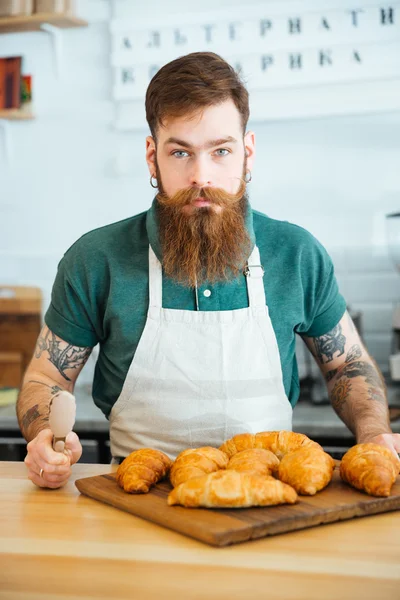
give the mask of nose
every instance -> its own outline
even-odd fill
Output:
[[[190,175],[190,186],[199,188],[213,185],[212,184],[212,179],[209,166],[207,166],[207,162],[205,158],[197,157],[192,166],[192,169]]]

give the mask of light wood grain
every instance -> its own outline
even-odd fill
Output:
[[[27,16],[20,16],[0,17],[0,33],[7,33],[27,31],[40,31],[42,24],[46,23],[61,28],[67,28],[84,27],[88,26],[88,22],[70,14],[44,13],[37,13]]]
[[[33,113],[29,111],[22,109],[0,109],[0,119],[15,121],[21,121],[32,120],[35,118]]]
[[[43,490],[36,488],[26,477],[25,465],[21,463],[0,463],[0,600],[91,600],[99,598],[151,600],[162,598],[197,599],[230,598],[318,600],[399,599],[400,581],[400,511],[326,525],[222,548],[212,547],[81,495],[73,483],[75,479],[115,472],[116,465],[74,465],[72,478],[65,488],[58,490]]]
[[[0,314],[9,316],[12,315],[40,315],[42,310],[42,294],[40,288],[25,286],[16,286],[0,285]],[[4,293],[10,293],[10,296],[4,295]]]
[[[40,288],[20,286],[0,286],[0,353],[19,353],[21,358],[19,368],[11,370],[10,365],[5,365],[0,374],[0,381],[3,386],[14,387],[20,387],[23,373],[24,373],[32,357],[42,325],[41,320],[42,294]],[[4,296],[4,292],[12,292],[12,297]]]
[[[22,377],[22,370],[23,358],[22,353],[14,352],[0,352],[0,388],[5,387],[17,388],[20,384]]]

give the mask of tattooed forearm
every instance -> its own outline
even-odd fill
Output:
[[[90,354],[92,348],[74,346],[55,335],[45,324],[37,341],[34,355],[24,377],[17,401],[16,409],[19,426],[23,435],[28,442],[35,438],[43,430],[49,428],[49,409],[52,399],[62,390],[73,392],[75,380]]]
[[[22,418],[22,422],[24,429],[26,429],[36,420],[41,417],[39,410],[39,406],[40,405],[36,404],[29,409]]]
[[[40,335],[36,345],[35,353],[35,357],[39,358],[43,352],[47,351],[49,355],[48,359],[57,369],[67,382],[72,380],[67,375],[65,370],[72,369],[82,368],[86,362],[91,352],[92,348],[88,347],[80,347],[69,344],[59,339],[54,333],[47,329],[45,335]]]
[[[48,427],[49,417],[48,402],[38,402],[32,405],[28,408],[28,403],[21,401],[19,397],[17,405],[17,415],[20,428],[23,435],[29,441],[35,437],[41,430]]]
[[[384,383],[379,370],[372,362],[356,360],[343,366],[330,379],[336,378],[329,386],[331,403],[338,415],[356,436],[358,442],[369,439],[375,435],[390,431],[389,416]]]
[[[326,381],[328,382],[332,380],[338,372],[338,369],[334,369],[326,373],[325,376],[324,375]]]
[[[361,357],[362,353],[361,349],[359,345],[353,345],[348,352],[345,361],[346,364],[350,362],[354,363],[357,359]],[[337,368],[329,371],[324,374],[325,379],[328,384],[340,371],[341,374],[346,373],[345,367],[340,367],[342,368]],[[358,371],[357,373],[358,375],[363,374]],[[358,370],[355,368],[354,373]],[[350,368],[350,373],[353,371]],[[353,376],[350,374],[349,377]],[[362,363],[357,363],[360,364]]]
[[[346,356],[346,363],[359,359],[362,355],[362,351],[359,345],[353,345],[348,352]]]
[[[339,416],[342,414],[342,410],[350,395],[352,388],[351,382],[345,378],[341,378],[335,385],[332,391],[330,396],[332,404]]]
[[[374,388],[368,388],[368,398],[370,401],[379,402],[386,404],[386,400],[384,392],[382,389]]]
[[[340,373],[341,377],[353,378],[358,377],[363,377],[367,383],[373,386],[380,387],[383,385],[383,381],[378,372],[375,366],[371,363],[363,361],[354,361],[351,363],[346,365],[341,369]]]
[[[342,328],[339,323],[336,327],[329,332],[321,336],[314,338],[313,343],[314,343],[315,355],[321,364],[331,362],[333,359],[336,352],[338,352],[337,356],[343,355],[345,350],[346,337],[342,333]]]
[[[52,395],[53,395],[64,389],[62,388],[57,385],[51,386],[43,382],[33,380],[29,380],[29,382],[36,383],[43,385],[49,388],[50,388]]]
[[[57,385],[50,385],[44,382],[33,380],[28,380],[27,384],[38,384],[46,387],[50,389],[51,398],[49,404],[47,404],[47,401],[40,404],[36,404],[27,410],[27,411],[21,418],[21,424],[24,432],[33,424],[38,425],[41,423],[43,425],[47,425],[49,418],[49,406],[51,402],[54,395],[61,391],[64,389]],[[35,423],[36,420],[39,423]]]

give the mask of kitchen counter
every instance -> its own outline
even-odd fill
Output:
[[[116,466],[78,464],[73,467],[73,477],[65,487],[59,490],[43,490],[35,487],[26,477],[25,465],[15,462],[0,462],[0,512],[2,519],[0,534],[0,600],[58,600],[108,598],[115,600],[132,600],[172,599],[198,600],[219,598],[237,600],[247,597],[252,599],[341,600],[398,599],[400,586],[400,525],[400,511],[325,525],[223,548],[212,547],[80,495],[74,484],[75,479],[114,471]]]

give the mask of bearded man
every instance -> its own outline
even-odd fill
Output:
[[[53,452],[48,419],[50,399],[61,389],[73,392],[75,382],[93,347],[99,343],[100,350],[94,377],[93,400],[110,421],[112,459],[119,462],[134,450],[144,447],[158,448],[173,458],[183,449],[208,445],[217,447],[237,433],[292,429],[292,411],[300,392],[295,350],[295,336],[300,334],[323,372],[334,409],[360,442],[372,441],[388,446],[394,453],[400,449],[400,436],[391,432],[382,377],[359,337],[338,288],[331,259],[319,242],[306,230],[252,210],[247,193],[255,157],[255,133],[246,129],[249,116],[249,94],[235,70],[215,53],[201,52],[183,56],[163,66],[152,79],[146,92],[146,114],[151,134],[146,139],[146,158],[152,187],[158,190],[149,211],[87,233],[70,248],[61,260],[37,349],[26,372],[17,408],[21,431],[29,443],[26,461],[29,478],[40,487],[59,487],[67,483],[71,466],[81,455],[80,441],[74,432],[67,439],[67,456]]]

